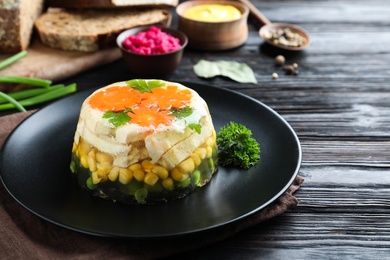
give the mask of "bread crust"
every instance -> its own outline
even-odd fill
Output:
[[[159,24],[163,26],[170,26],[171,14],[166,9],[136,9],[94,10],[74,10],[55,8],[50,8],[47,12],[43,14],[36,20],[35,25],[42,43],[53,48],[71,51],[92,52],[102,49],[115,46],[116,37],[124,30],[138,26],[155,24]]]
[[[161,8],[174,7],[178,5],[178,0],[66,0],[68,1],[60,0],[47,0],[47,6],[51,7],[70,8],[78,9],[97,8],[111,8],[134,7],[156,7]]]
[[[20,12],[18,9],[14,9],[10,10],[2,9],[0,11],[1,15],[0,22],[0,53],[11,53],[19,51],[23,49],[21,42],[20,35],[20,20],[18,19]]]

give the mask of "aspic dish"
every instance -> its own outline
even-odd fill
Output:
[[[216,135],[207,104],[195,91],[178,83],[159,80],[148,80],[139,79],[114,83],[97,90],[83,102],[73,142],[71,168],[78,181],[79,185],[90,191],[96,196],[130,204],[150,204],[183,198],[195,189],[208,183],[217,169],[217,158]]]

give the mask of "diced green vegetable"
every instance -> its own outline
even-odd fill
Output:
[[[89,189],[92,190],[96,188],[96,186],[94,185],[91,177],[90,177],[86,180],[86,184]]]
[[[145,188],[141,188],[137,190],[134,195],[137,201],[142,204],[146,203],[146,199],[148,195],[148,190]]]
[[[18,53],[0,62],[0,70],[5,69],[3,68],[7,67],[12,64],[19,60],[27,55],[27,51],[22,51]]]
[[[199,182],[201,178],[201,173],[197,168],[191,175],[190,177],[192,182],[194,185],[198,185]]]

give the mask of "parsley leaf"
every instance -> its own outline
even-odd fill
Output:
[[[218,153],[219,163],[223,166],[235,166],[247,169],[257,164],[260,159],[260,148],[259,144],[252,136],[252,132],[248,128],[243,125],[234,122],[230,122],[230,124],[222,127],[217,135],[217,139]]]
[[[107,120],[116,127],[118,127],[124,125],[130,121],[131,119],[131,117],[126,113],[131,112],[131,109],[129,107],[121,112],[106,111],[103,115],[103,118],[109,119]]]
[[[188,127],[193,130],[197,132],[199,135],[201,132],[201,124],[199,123],[196,124],[194,123],[190,124],[189,123]]]
[[[190,116],[193,112],[193,108],[189,106],[186,106],[186,107],[178,109],[173,108],[171,109],[170,110],[172,115],[179,119],[184,118]]]
[[[160,87],[165,85],[166,84],[162,81],[158,80],[148,80],[148,81],[141,79],[135,79],[127,81],[126,80],[126,84],[131,87],[137,90],[142,93],[143,92],[152,92],[150,91],[154,88]]]

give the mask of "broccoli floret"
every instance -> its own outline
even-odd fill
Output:
[[[260,158],[260,146],[258,142],[252,137],[252,132],[246,126],[234,122],[230,122],[230,123],[222,127],[217,135],[218,157],[219,164],[223,166],[233,166],[242,168],[247,169],[255,165],[259,162]]]

